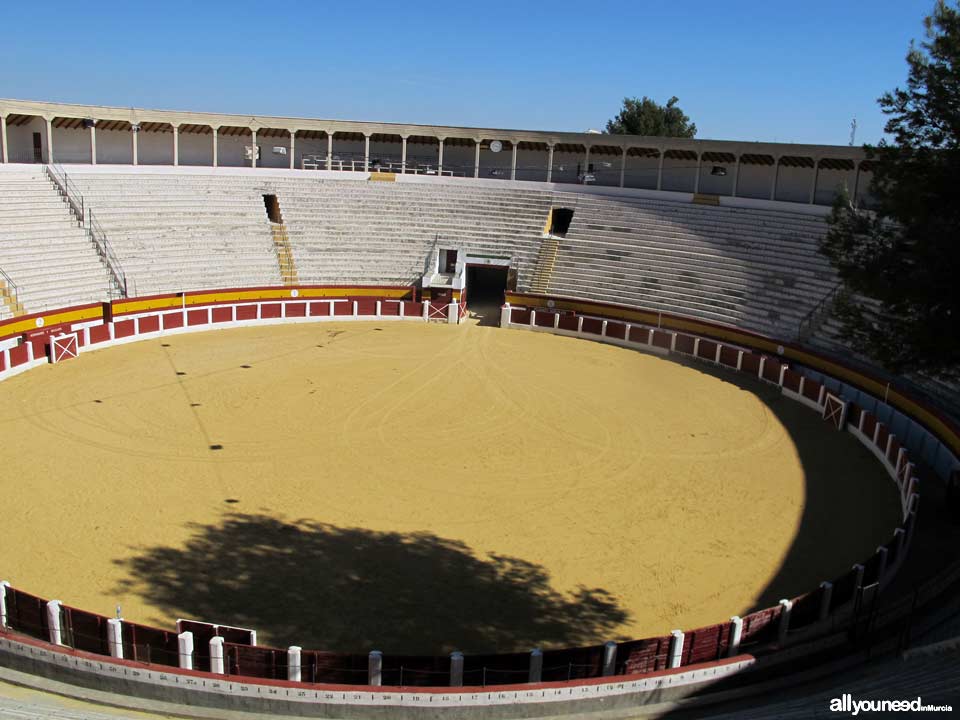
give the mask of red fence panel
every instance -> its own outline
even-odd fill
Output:
[[[671,636],[666,636],[630,641],[618,644],[618,664],[622,663],[622,674],[635,674],[652,672],[665,669],[667,665]]]
[[[11,368],[27,363],[29,359],[28,350],[28,345],[24,343],[9,349],[9,356]]]
[[[403,302],[404,312],[404,317],[422,317],[423,307],[422,302],[405,301]]]
[[[124,658],[142,662],[160,664],[175,667],[179,665],[179,652],[177,634],[175,633],[133,623],[123,622],[123,636]],[[208,647],[195,642],[195,660],[205,660],[201,662],[195,662],[195,669],[209,670]]]
[[[162,324],[164,330],[183,327],[183,313],[179,311],[162,314]]]
[[[649,328],[635,326],[631,326],[627,339],[632,342],[646,344],[648,344],[650,332]]]
[[[449,686],[450,678],[450,660],[448,656],[417,656],[388,654],[383,657],[382,677],[383,684],[389,686]]]
[[[810,378],[806,378],[804,382],[803,395],[806,398],[815,402],[819,402],[820,395],[822,384],[819,382]]]
[[[263,303],[261,306],[261,319],[277,319],[281,317],[281,312],[282,312],[280,303]]]
[[[381,304],[381,315],[387,317],[394,317],[399,316],[400,310],[400,302],[396,301],[383,301]]]
[[[307,302],[287,302],[285,305],[285,315],[287,318],[300,317],[306,317]]]
[[[127,320],[122,320],[114,322],[114,338],[118,339],[135,335],[135,325],[134,320],[129,319]],[[205,315],[207,311],[203,311]]]
[[[468,686],[476,686],[502,684],[523,683],[527,681],[529,670],[529,653],[513,653],[511,654],[466,655],[464,661],[464,684]]]
[[[543,652],[543,669],[542,678],[543,682],[570,680],[602,676],[604,649],[603,645],[578,648],[572,648],[547,651]]]
[[[46,615],[46,600],[30,594],[8,587],[6,591],[6,597],[8,617],[8,623],[11,628],[26,635],[44,640],[49,640],[48,625]]]
[[[701,628],[685,633],[684,648],[681,657],[681,665],[687,665],[714,661],[725,656],[729,641],[729,623],[724,623]]]
[[[615,339],[625,339],[626,335],[626,325],[623,323],[612,321],[607,322],[606,336]]]
[[[743,627],[741,645],[765,643],[771,641],[776,637],[777,629],[777,621],[782,610],[780,606],[769,608],[750,614],[743,618]]]
[[[721,348],[720,359],[720,363],[728,367],[735,368],[737,367],[739,353],[738,349],[728,346],[724,346]]]
[[[841,606],[846,604],[852,600],[854,596],[856,573],[854,570],[849,570],[843,575],[832,581],[833,586],[831,599],[830,610],[832,612]]]
[[[233,322],[233,308],[231,307],[216,306],[212,308],[212,322],[216,323]]]
[[[672,334],[666,331],[660,330],[655,330],[653,336],[653,345],[656,347],[669,350],[671,346]]]
[[[877,433],[876,446],[880,449],[882,453],[886,451],[886,446],[887,440],[890,434],[887,426],[882,423],[877,423]]]
[[[792,369],[788,368],[783,374],[783,387],[795,393],[799,393],[801,376],[799,373]]]
[[[160,317],[157,315],[150,315],[139,318],[139,329],[140,333],[149,333],[158,332],[160,329]]]
[[[208,315],[208,311],[205,307],[204,309],[187,310],[187,326],[199,326],[207,323]]]
[[[675,350],[680,353],[689,355],[693,355],[695,342],[695,337],[679,333],[676,336]]]
[[[741,371],[758,377],[761,357],[754,353],[748,352],[744,352],[741,367]]]
[[[529,325],[530,321],[530,309],[513,307],[511,310],[511,314],[510,323],[516,324]]]
[[[770,382],[779,383],[781,364],[779,360],[767,356],[765,359],[762,378]]]
[[[242,321],[257,320],[257,305],[238,305],[236,311],[236,316],[238,321]]]
[[[64,642],[71,647],[93,653],[104,655],[110,655],[107,632],[107,618],[68,606],[63,606],[62,628]]]
[[[301,654],[301,675],[303,679],[311,682],[337,684],[358,685],[366,685],[368,678],[368,655],[325,652],[314,651]]]
[[[376,307],[377,301],[373,298],[359,298],[355,301],[357,306],[357,312],[358,316],[376,316]],[[348,301],[347,305],[352,304]]]
[[[890,463],[895,466],[901,445],[896,437],[893,437],[889,445],[889,450],[887,453],[887,458]]]
[[[709,340],[701,339],[697,349],[697,357],[705,360],[714,361],[716,358],[718,343]]]
[[[539,327],[544,327],[553,328],[556,314],[550,311],[542,310],[537,309],[535,317],[535,325]]]
[[[287,656],[285,651],[267,647],[256,647],[245,644],[224,642],[225,669],[227,674],[270,679],[287,679]]]
[[[592,334],[600,335],[602,331],[602,323],[601,319],[585,317],[582,323],[582,332]]]
[[[794,599],[790,617],[790,629],[798,629],[818,621],[820,608],[823,592],[820,587],[810,592],[800,596]]]
[[[106,324],[101,325],[96,325],[89,328],[89,337],[91,345],[108,341],[110,338],[110,326]]]
[[[579,320],[577,316],[572,314],[561,314],[558,323],[558,328],[560,329],[574,332],[578,330]]]
[[[868,438],[872,439],[877,422],[876,418],[872,413],[864,412],[863,415],[863,425],[862,429]]]

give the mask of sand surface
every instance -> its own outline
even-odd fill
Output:
[[[263,644],[385,652],[505,651],[651,635],[713,623],[802,592],[845,571],[890,537],[898,519],[895,487],[872,457],[848,434],[832,431],[815,413],[733,373],[576,339],[486,327],[361,321],[237,329],[169,337],[106,350],[10,379],[0,385],[4,514],[0,574],[23,590],[112,617],[118,603],[126,619],[170,628],[178,616],[256,628]]]

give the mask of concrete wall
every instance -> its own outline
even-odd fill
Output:
[[[728,196],[733,194],[733,179],[735,171],[735,164],[708,161],[704,161],[701,168],[699,187],[699,192],[704,193]],[[712,175],[713,167],[718,167],[722,168],[726,171],[726,175]]]
[[[664,159],[661,190],[684,192],[693,192],[695,186],[698,161],[694,159],[689,160],[668,157]]]
[[[43,161],[47,162],[46,126],[43,118],[35,117],[23,126],[14,127],[7,125],[8,156],[9,162],[34,162],[33,143],[33,133],[40,133],[43,157]]]
[[[97,129],[96,133],[97,153],[97,164],[132,164],[132,157],[133,133],[129,130],[105,130]]]
[[[740,164],[737,186],[737,197],[770,200],[771,186],[775,170],[775,166],[747,164]]]
[[[141,130],[138,140],[139,144],[139,163],[145,165],[173,165],[173,137],[172,132],[148,132]]]
[[[78,163],[89,164],[91,160],[90,130],[83,128],[77,128],[71,129],[54,127],[53,131],[54,147],[54,160],[59,163]]]
[[[791,202],[809,202],[810,192],[814,172],[814,168],[806,167],[789,167],[781,165],[779,169],[776,195],[774,199]]]

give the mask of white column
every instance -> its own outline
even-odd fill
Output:
[[[111,657],[122,659],[123,655],[122,626],[122,619],[116,618],[111,618],[107,620],[107,633],[109,650]]]
[[[660,154],[658,162],[658,167],[657,184],[656,189],[661,191],[662,187],[662,174],[665,154],[666,150],[660,149]]]
[[[293,129],[288,131],[290,135],[290,144],[289,151],[290,155],[289,162],[289,168],[294,170],[296,166],[295,159],[295,140],[297,129]]]
[[[173,165],[178,167],[179,163],[179,142],[178,125],[174,124],[172,125],[173,135]]]
[[[516,180],[517,159],[518,151],[518,144],[516,141],[512,141],[511,173],[510,180]]]
[[[554,144],[548,144],[548,162],[547,175],[546,182],[552,182],[552,172],[554,152]]]
[[[589,171],[589,167],[591,146],[587,145],[585,147],[585,153],[583,170],[583,174],[586,175]]]
[[[224,638],[217,636],[212,638],[209,642],[210,668],[210,672],[216,674],[224,674]]]
[[[727,653],[727,657],[732,657],[738,654],[742,637],[743,621],[739,616],[732,616],[730,620],[731,626]]]
[[[445,138],[442,137],[438,138],[439,143],[438,152],[438,176],[442,176],[443,165],[444,143]]]
[[[673,630],[671,633],[671,638],[668,657],[668,668],[676,668],[680,666],[684,641],[684,632],[680,630]]]
[[[47,620],[48,624],[49,640],[52,644],[58,645],[62,645],[61,616],[61,604],[59,600],[49,600],[46,605]]]
[[[374,650],[369,652],[368,661],[368,685],[373,686],[382,686],[382,652]]]
[[[777,183],[778,179],[780,157],[775,157],[775,170],[773,176],[770,192],[770,200],[775,200]]]
[[[7,139],[6,114],[0,114],[0,162],[7,163],[9,155],[8,152]]]
[[[9,625],[6,601],[6,590],[10,585],[8,581],[2,581],[0,584],[0,627],[8,627]]]
[[[782,609],[779,620],[778,635],[778,644],[783,645],[787,637],[792,609],[793,604],[791,600],[786,599],[782,599],[778,602]]]
[[[621,164],[619,184],[620,189],[625,187],[625,173],[628,156],[629,147],[624,147],[622,150]]]
[[[702,171],[702,153],[697,153],[697,163],[695,180],[694,189],[694,193],[698,193],[699,191],[701,171]]]
[[[52,164],[54,161],[54,142],[53,133],[52,118],[46,118],[47,149],[47,162]]]
[[[511,308],[508,302],[501,307],[500,322],[500,327],[504,328],[508,327],[510,323],[511,313]]]
[[[300,682],[302,677],[301,662],[301,652],[302,648],[299,646],[289,646],[287,653],[287,677],[288,681],[296,682]]]
[[[131,134],[132,156],[132,164],[136,167],[139,163],[139,124],[131,124]]]
[[[889,550],[884,546],[880,546],[876,549],[879,556],[877,576],[878,582],[883,580],[887,567]]]
[[[732,197],[737,197],[738,183],[739,172],[740,164],[740,157],[738,154],[734,167],[734,175],[732,185]]]
[[[327,147],[326,168],[328,171],[332,169],[333,139],[333,133],[328,131],[327,136]]]
[[[192,632],[189,631],[178,634],[178,645],[179,667],[183,669],[193,670],[193,664],[194,640]]]
[[[251,167],[256,169],[257,165],[257,153],[258,149],[257,142],[257,132],[256,128],[251,128],[251,142],[252,146]]]
[[[617,655],[617,643],[613,641],[607,641],[604,646],[604,651],[602,673],[605,677],[614,675]]]
[[[542,677],[543,653],[541,649],[538,648],[531,651],[530,656],[528,678],[528,683],[539,683]]]
[[[401,136],[402,145],[401,162],[401,173],[404,174],[406,173],[407,143],[407,136]]]
[[[814,204],[816,196],[816,189],[818,180],[819,166],[820,158],[813,158],[814,162],[814,171],[809,194],[809,204]]]
[[[818,616],[818,620],[821,621],[825,620],[829,615],[832,598],[833,584],[828,581],[824,581],[820,585],[822,591],[821,596],[821,601]]]
[[[96,166],[97,162],[96,141],[96,121],[94,120],[90,127],[90,144],[91,164]]]
[[[364,171],[367,172],[369,171],[370,147],[370,134],[364,134],[365,141],[364,158]]]
[[[474,174],[474,178],[479,178],[480,156],[481,146],[482,140],[475,140],[475,155]]]
[[[213,166],[214,168],[218,167],[218,126],[212,126],[212,134]]]

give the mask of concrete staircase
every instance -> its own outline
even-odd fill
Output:
[[[282,282],[284,285],[291,286],[299,284],[299,280],[295,262],[286,227],[283,223],[271,223],[271,230],[277,255],[278,264]]]
[[[548,290],[555,265],[560,243],[560,239],[552,235],[545,238],[541,244],[530,285],[531,292],[545,294]]]

